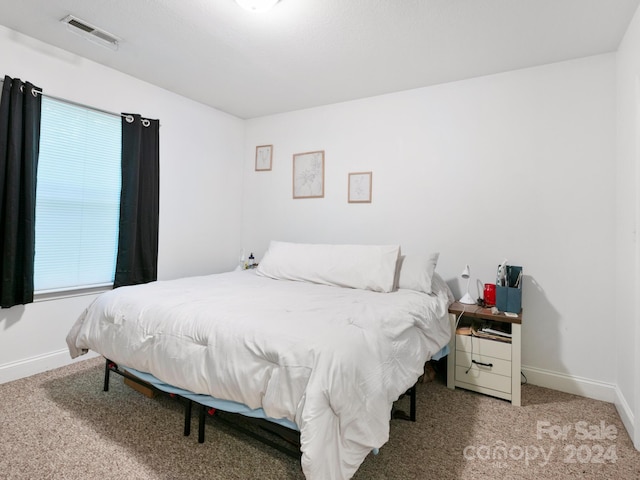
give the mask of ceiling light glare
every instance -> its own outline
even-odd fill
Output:
[[[237,4],[241,6],[244,9],[253,12],[264,12],[272,8],[280,0],[235,0]]]

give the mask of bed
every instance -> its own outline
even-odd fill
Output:
[[[423,372],[424,364],[448,344],[451,334],[447,311],[452,300],[450,290],[435,271],[438,254],[412,256],[400,254],[400,246],[310,245],[273,241],[258,268],[123,287],[102,294],[82,313],[66,338],[72,358],[93,350],[119,365],[153,377],[184,391],[245,405],[249,410],[262,410],[267,417],[296,425],[300,432],[301,467],[307,479],[349,479],[367,455],[387,442],[392,403],[413,386]]]

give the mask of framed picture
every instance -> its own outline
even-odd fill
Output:
[[[371,203],[372,193],[372,172],[357,172],[348,174],[348,203]]]
[[[255,171],[270,171],[272,168],[272,163],[273,145],[263,145],[256,147],[255,167]]]
[[[308,198],[324,198],[324,151],[311,152],[301,153],[293,155],[293,199]]]

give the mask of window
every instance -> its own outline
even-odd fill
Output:
[[[113,284],[117,251],[121,177],[121,121],[119,117],[53,99],[49,97],[42,97],[41,134],[36,193],[35,292],[39,293]]]

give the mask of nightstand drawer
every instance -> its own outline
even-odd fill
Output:
[[[463,367],[465,370],[471,366],[471,370],[478,370],[481,372],[491,373],[508,377],[510,377],[512,366],[511,361],[477,354],[460,350],[456,350],[456,366]],[[472,360],[480,363],[472,363]]]
[[[512,380],[510,376],[499,375],[478,369],[475,365],[467,372],[468,366],[456,366],[455,373],[455,385],[463,388],[482,387],[509,394],[511,393],[511,386]]]
[[[511,343],[497,341],[475,337],[468,335],[456,335],[456,350],[461,351],[472,352],[479,355],[502,359],[510,361],[512,352]]]

